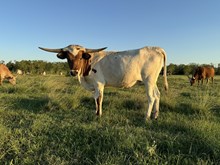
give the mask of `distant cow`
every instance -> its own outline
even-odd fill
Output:
[[[46,76],[46,72],[45,71],[41,74],[44,76]]]
[[[203,80],[206,79],[208,84],[209,78],[211,78],[213,84],[213,80],[215,75],[215,71],[213,67],[197,67],[195,70],[195,72],[192,77],[193,78],[189,78],[191,86],[192,85],[196,82],[197,79],[198,83],[199,86],[200,81],[200,79],[203,85]]]
[[[23,71],[19,69],[17,69],[17,74],[19,75],[23,75]]]
[[[168,89],[168,86],[166,74],[166,53],[162,48],[158,47],[145,47],[138,49],[110,53],[102,51],[107,48],[95,49],[88,49],[78,45],[70,45],[66,47],[61,49],[57,49],[39,48],[46,51],[58,53],[57,57],[61,59],[67,59],[69,65],[70,71],[71,76],[77,76],[80,83],[85,89],[89,90],[94,92],[94,97],[96,105],[96,114],[100,116],[102,113],[102,106],[104,86],[108,86],[128,88],[134,85],[138,81],[143,81],[145,85],[147,93],[148,101],[148,105],[147,110],[146,119],[150,119],[152,110],[153,108],[154,110],[153,118],[156,119],[158,117],[159,109],[160,93],[157,86],[157,80],[161,70],[164,66],[164,83],[165,89]]]
[[[14,85],[16,84],[16,77],[13,76],[10,71],[7,67],[6,65],[2,64],[0,64],[0,85],[2,85],[2,84],[4,80],[4,79],[8,79],[9,82]]]

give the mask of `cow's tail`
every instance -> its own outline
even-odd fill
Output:
[[[166,91],[168,90],[168,86],[167,75],[167,70],[166,61],[167,59],[165,51],[163,49],[162,53],[164,58],[163,57],[164,61],[164,67],[163,71],[164,83],[164,87]]]

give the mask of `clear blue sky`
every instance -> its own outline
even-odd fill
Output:
[[[53,54],[42,51],[38,49],[39,46],[43,47],[56,48],[64,47],[70,44],[78,44],[90,48],[108,47],[108,50],[123,50],[139,48],[145,46],[160,46],[166,50],[168,58],[168,63],[181,64],[197,63],[200,64],[220,63],[220,0],[125,0],[2,0],[0,3],[0,60],[8,61],[12,60],[33,60],[56,61],[61,61]]]

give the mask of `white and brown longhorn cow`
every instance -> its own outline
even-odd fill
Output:
[[[166,74],[166,53],[162,48],[158,47],[144,47],[140,49],[131,50],[125,51],[115,52],[101,51],[107,48],[95,49],[88,49],[78,45],[70,45],[66,47],[61,49],[57,49],[39,48],[45,51],[58,53],[57,57],[61,59],[67,59],[69,65],[70,71],[71,76],[78,76],[78,79],[81,85],[86,89],[94,92],[94,97],[96,105],[96,114],[101,116],[102,112],[103,91],[105,86],[121,87],[127,88],[132,86],[138,81],[143,81],[145,85],[148,99],[148,104],[146,118],[148,120],[151,116],[152,109],[154,109],[154,113],[153,118],[157,119],[159,113],[159,109],[160,93],[157,86],[157,80],[161,70],[163,66],[164,68],[163,72],[164,76],[164,84],[166,91],[168,88],[168,84]]]
[[[7,79],[8,79],[9,82],[13,85],[17,84],[16,83],[16,77],[12,75],[12,74],[6,65],[2,64],[0,64],[0,85],[2,85],[4,80]]]

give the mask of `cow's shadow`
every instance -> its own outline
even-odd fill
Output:
[[[45,110],[46,105],[47,106],[50,99],[47,97],[32,97],[28,98],[21,98],[13,100],[10,101],[13,103],[10,107],[12,108],[9,108],[15,111],[20,110],[25,110],[29,112],[36,113],[40,113]]]
[[[145,118],[147,111],[147,106],[148,102],[147,101],[131,99],[127,99],[123,100],[120,104],[121,105],[115,105],[113,109],[120,111],[121,113],[120,115],[129,120],[129,123],[135,126],[140,127],[144,126],[145,128]],[[193,108],[190,104],[185,103],[181,103],[175,106],[170,105],[163,101],[161,101],[160,104],[160,114],[158,120],[160,120],[160,116],[164,113],[174,113],[181,114],[187,116],[193,115],[199,113],[199,109],[197,109]],[[94,112],[95,108],[95,103],[93,98],[91,97],[82,97],[80,100],[80,106],[84,108],[87,111]],[[103,116],[108,115],[106,114],[111,115],[111,113],[115,113],[115,111],[111,109],[109,100],[104,99],[103,102]],[[115,103],[110,103],[113,104]]]
[[[220,105],[218,105],[214,107],[213,106],[212,110],[215,115],[216,116],[220,118]]]
[[[95,110],[95,103],[94,98],[90,97],[82,97],[80,100],[80,105],[81,105],[86,109],[90,109]]]

